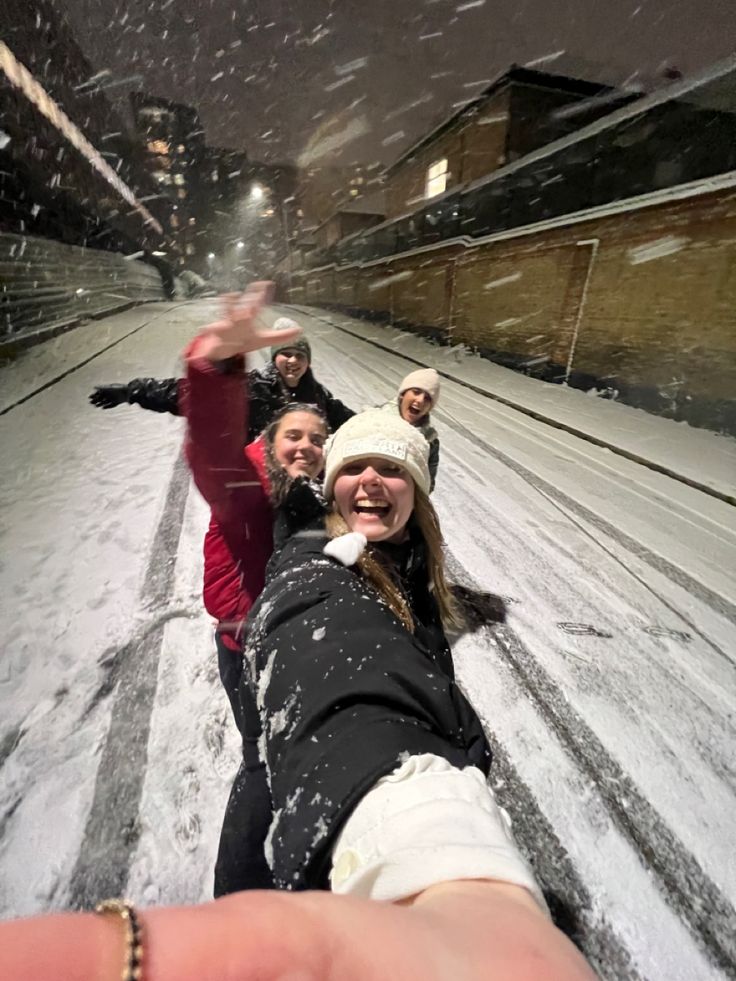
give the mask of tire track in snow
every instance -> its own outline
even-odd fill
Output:
[[[602,977],[617,981],[642,981],[632,961],[631,954],[609,923],[591,915],[594,905],[593,897],[574,865],[567,851],[543,813],[533,791],[524,781],[503,747],[490,732],[489,737],[493,755],[491,783],[502,787],[494,791],[499,802],[511,815],[514,833],[517,841],[528,846],[527,856],[541,884],[555,924],[574,942]]]
[[[125,649],[124,659],[116,670],[117,682],[110,724],[98,768],[93,800],[80,849],[69,884],[69,907],[73,909],[89,908],[102,899],[124,894],[131,860],[139,834],[138,816],[147,760],[147,749],[151,715],[157,686],[158,664],[167,617],[163,617],[154,629],[144,634],[140,642]],[[175,462],[163,510],[155,535],[141,590],[141,604],[151,608],[165,606],[172,592],[179,541],[190,483],[189,471],[181,452]]]
[[[704,871],[695,857],[689,852],[571,704],[558,685],[508,625],[500,624],[493,630],[498,650],[550,730],[554,733],[577,766],[596,787],[614,823],[640,856],[645,867],[651,871],[658,888],[671,908],[687,926],[696,941],[711,961],[729,977],[736,976],[736,936],[732,927],[736,919],[736,910]],[[448,565],[454,576],[479,589],[472,576],[452,553],[448,553]],[[587,941],[581,937],[578,941],[585,950]]]
[[[565,492],[512,458],[456,420],[453,420],[452,428],[521,477],[525,482],[553,500],[558,502],[617,542],[627,550],[697,598],[736,626],[736,604],[693,577],[686,571],[650,549],[594,511],[577,501]]]
[[[736,506],[736,498],[709,485],[683,475],[668,467],[641,456],[618,445],[595,436],[583,430],[534,410],[523,404],[482,388],[468,381],[456,377],[448,371],[437,368],[438,374],[444,378],[545,424],[575,436],[583,440],[607,449],[631,461],[691,487],[732,506]],[[321,321],[354,338],[379,349],[385,353],[398,354],[379,341],[362,335],[349,327],[317,312],[323,308],[292,304],[278,304],[295,312],[305,314],[315,320]],[[405,360],[422,368],[429,367],[425,362],[402,352],[399,356]],[[392,326],[384,323],[379,322],[381,326]]]

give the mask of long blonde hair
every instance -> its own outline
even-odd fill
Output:
[[[429,588],[437,603],[443,627],[448,628],[458,624],[458,616],[456,605],[446,580],[442,533],[437,514],[427,494],[415,485],[415,495],[413,518],[426,546]],[[359,573],[376,591],[410,633],[414,633],[414,619],[404,592],[396,582],[385,559],[379,548],[369,544],[356,563]],[[326,529],[329,537],[334,538],[349,532],[349,527],[333,503],[333,511],[326,517]]]

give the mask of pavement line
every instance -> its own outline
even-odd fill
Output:
[[[324,322],[348,335],[419,366],[435,368],[439,375],[461,386],[492,399],[541,422],[611,451],[638,464],[676,480],[730,505],[736,506],[736,497],[682,474],[611,442],[602,439],[574,426],[549,417],[507,397],[501,396],[470,382],[459,379],[449,372],[404,353],[398,354],[375,339],[367,338],[330,318],[314,313],[314,308],[306,307],[290,304],[278,304],[298,312],[302,312],[315,319]]]
[[[115,695],[110,724],[98,767],[93,801],[69,886],[69,909],[87,909],[106,897],[123,895],[127,884],[130,862],[140,834],[139,809],[147,763],[147,751],[151,716],[157,687],[158,667],[166,621],[164,617],[155,628],[143,636],[140,642],[127,645],[117,655]],[[168,603],[173,589],[178,548],[191,477],[181,451],[175,462],[162,514],[157,528],[140,593],[141,606],[154,610]]]

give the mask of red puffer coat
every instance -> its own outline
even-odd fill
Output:
[[[199,339],[195,338],[185,351],[188,385],[179,387],[182,394],[180,411],[188,422],[185,450],[196,486],[211,508],[211,519],[204,543],[204,582],[203,595],[205,608],[218,622],[218,628],[225,643],[234,650],[242,649],[241,635],[245,619],[264,585],[265,569],[273,549],[273,514],[269,499],[269,483],[265,463],[265,444],[260,438],[246,446],[248,418],[248,394],[243,382],[242,361],[233,374],[197,355]]]

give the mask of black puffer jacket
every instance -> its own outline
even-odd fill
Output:
[[[265,428],[278,410],[292,403],[304,403],[317,406],[326,416],[330,428],[333,432],[356,413],[336,398],[320,383],[316,380],[309,367],[294,389],[285,385],[275,365],[271,363],[263,368],[249,374],[250,404],[249,438],[253,438]]]
[[[321,522],[304,533],[293,535],[272,560],[266,585],[251,615],[244,680],[257,694],[263,734],[261,743],[270,775],[274,819],[270,859],[277,888],[298,889],[327,888],[332,847],[348,815],[378,779],[392,771],[409,755],[433,753],[460,767],[476,765],[487,774],[491,756],[480,721],[454,680],[451,656],[427,582],[427,570],[420,551],[411,548],[400,560],[404,571],[403,586],[421,620],[412,636],[357,572],[324,555],[325,540]]]
[[[147,410],[163,413],[167,412],[179,416],[179,387],[185,383],[185,379],[171,378],[162,379],[152,378],[137,378],[132,380],[125,385],[128,404],[136,404]]]
[[[263,368],[247,372],[250,403],[248,427],[248,443],[256,438],[269,423],[278,410],[294,402],[316,405],[325,415],[331,430],[336,431],[354,413],[314,378],[310,367],[294,389],[288,388],[283,382],[275,366],[271,363]],[[125,385],[125,401],[130,404],[136,404],[147,410],[179,415],[183,388],[187,384],[186,379],[168,378],[164,379],[148,378],[135,378]]]

